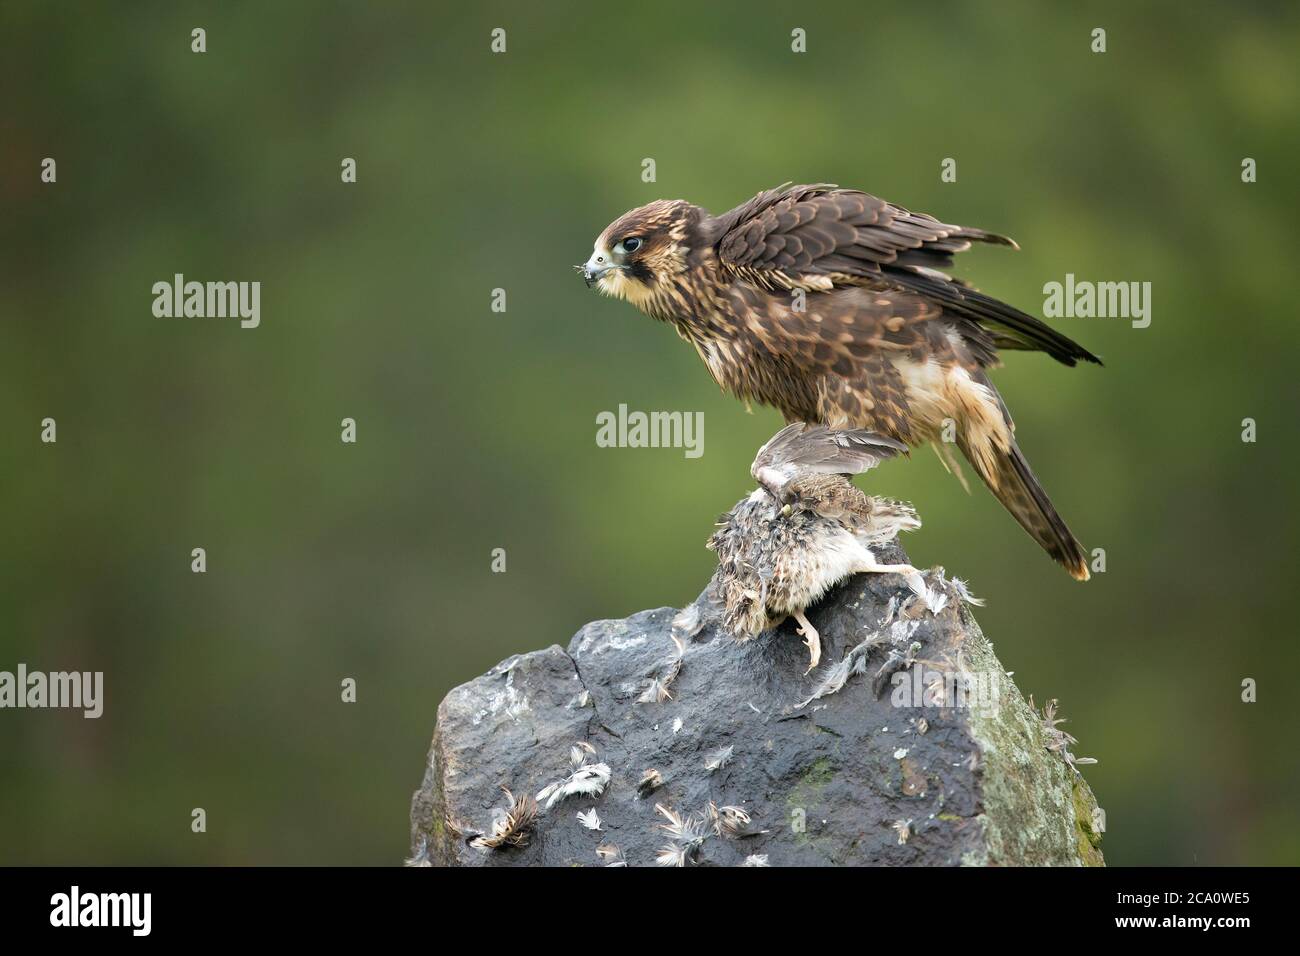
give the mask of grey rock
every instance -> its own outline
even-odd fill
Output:
[[[707,593],[683,613],[666,607],[584,626],[568,644],[515,656],[448,694],[439,708],[426,773],[411,807],[412,865],[652,865],[666,846],[684,857],[687,865],[742,866],[749,857],[765,857],[769,865],[1101,865],[1091,789],[1052,741],[1056,740],[1004,671],[955,585],[936,569],[926,576],[944,606],[931,614],[894,575],[858,575],[830,593],[808,614],[822,635],[823,663],[806,676],[807,652],[791,621],[743,645],[719,631]],[[609,767],[609,782],[597,796],[574,794],[543,808],[524,845],[481,850],[470,841],[491,830],[507,804],[501,788],[530,797],[571,775],[577,763]],[[746,836],[717,834],[709,806],[744,808]],[[673,838],[658,804],[699,833]],[[916,700],[911,692],[948,678],[948,696]],[[985,695],[952,696],[957,675]],[[576,814],[595,809],[601,830],[588,829]],[[671,635],[693,631],[680,655]],[[668,681],[666,700],[651,683]],[[886,560],[907,560],[898,547]],[[638,787],[651,769],[659,778]],[[733,825],[744,816],[722,811]]]

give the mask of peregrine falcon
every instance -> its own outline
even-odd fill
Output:
[[[980,229],[949,225],[862,192],[822,184],[769,189],[719,217],[683,200],[659,200],[622,215],[602,232],[581,272],[588,284],[670,324],[695,348],[718,385],[744,401],[773,405],[791,422],[821,423],[836,429],[868,429],[911,446],[932,443],[951,471],[958,467],[947,441],[954,442],[997,498],[1031,536],[1077,580],[1090,577],[1083,549],[1049,500],[1016,442],[1012,417],[987,372],[1000,364],[999,350],[1043,351],[1068,367],[1080,360],[1101,364],[1096,356],[1039,320],[946,274],[954,255],[978,243],[1016,247],[1012,240]]]

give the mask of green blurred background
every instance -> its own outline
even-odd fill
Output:
[[[571,272],[611,218],[654,197],[684,197],[719,212],[787,179],[853,185],[944,219],[1013,235],[1024,250],[978,249],[960,258],[961,275],[1004,299],[1041,313],[1043,283],[1064,278],[1152,282],[1153,324],[1142,330],[1116,319],[1056,320],[1108,365],[1069,370],[1040,355],[1013,354],[997,378],[1037,472],[1086,546],[1106,548],[1108,571],[1081,587],[1048,561],[981,488],[968,497],[927,450],[872,474],[866,486],[915,501],[927,525],[908,541],[917,564],[943,563],[989,602],[978,617],[1025,694],[1059,699],[1109,823],[1104,849],[1111,864],[1300,862],[1296,717],[1285,686],[1300,662],[1293,605],[1298,338],[1294,301],[1299,21],[1296,5],[1219,6],[868,4],[491,4],[458,10],[427,4],[5,4],[0,15],[0,318],[0,668],[105,670],[106,713],[98,722],[64,711],[0,711],[0,863],[398,863],[407,851],[407,815],[442,695],[510,654],[564,642],[587,620],[691,601],[712,571],[704,541],[716,516],[749,488],[747,465],[780,416],[721,396],[690,347],[625,304],[597,297]],[[178,272],[197,280],[261,280],[263,323],[153,317],[151,285]],[[705,412],[705,454],[597,448],[595,415],[618,407]],[[1261,680],[1259,703],[1239,701],[1244,677]],[[341,158],[358,159],[359,183],[340,183]],[[489,31],[507,28],[508,53],[489,53]],[[58,184],[38,182],[43,157],[58,160]],[[341,418],[358,420],[358,444],[339,442]],[[340,680],[358,679],[358,703],[340,703]],[[207,548],[208,573],[190,573],[190,550]],[[208,53],[190,53],[190,29],[206,28]],[[58,420],[57,445],[39,443],[44,417]],[[207,809],[208,833],[190,833],[192,807]],[[1240,182],[1245,156],[1259,161],[1259,183]],[[507,288],[508,312],[489,311],[492,288]],[[1108,30],[1108,53],[1089,52],[1095,26]],[[1258,420],[1258,443],[1240,441],[1242,418]],[[942,158],[958,160],[958,182],[940,182]],[[790,52],[792,28],[807,30],[808,53]],[[490,573],[495,547],[507,549],[508,573]],[[658,182],[641,182],[642,158],[656,159]]]

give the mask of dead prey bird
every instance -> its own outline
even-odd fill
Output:
[[[748,640],[794,616],[810,652],[810,672],[820,660],[820,637],[804,610],[841,581],[858,572],[900,573],[914,592],[928,602],[928,590],[917,569],[907,564],[879,564],[872,549],[922,524],[911,505],[866,495],[852,484],[849,475],[863,472],[906,449],[901,442],[863,430],[836,430],[794,422],[779,432],[761,448],[750,470],[761,486],[723,517],[707,545],[720,559],[710,590],[723,609],[723,623],[739,641]]]

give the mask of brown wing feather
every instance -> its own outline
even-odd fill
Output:
[[[817,420],[837,428],[866,426],[911,444],[918,440],[906,388],[893,359],[904,359],[918,364],[933,360],[945,365],[959,364],[973,371],[997,360],[991,337],[976,326],[966,336],[952,336],[953,323],[944,316],[940,307],[920,296],[903,291],[879,292],[863,287],[844,288],[825,293],[807,293],[804,312],[795,311],[786,296],[764,292],[744,283],[737,286],[754,352],[786,357],[816,382],[816,394],[795,396],[782,382],[772,382],[765,399],[789,397],[789,402],[775,401],[789,420]]]
[[[717,219],[720,237],[716,246],[721,262],[732,267],[780,271],[796,275],[818,274],[879,275],[882,266],[900,264],[915,267],[943,268],[951,264],[951,255],[968,249],[973,241],[1015,246],[1010,239],[980,230],[943,223],[927,215],[913,212],[866,193],[822,184],[784,187],[764,192]]]
[[[978,242],[1015,246],[1010,239],[982,230],[948,224],[862,192],[823,185],[804,185],[767,191],[714,220],[715,249],[721,264],[733,277],[749,280],[770,290],[790,288],[825,290],[835,286],[867,284],[879,290],[907,289],[941,307],[962,335],[992,341],[982,327],[989,323],[1021,348],[1041,350],[1069,366],[1081,359],[1099,364],[1097,357],[1040,320],[937,272],[951,265],[951,257]]]

